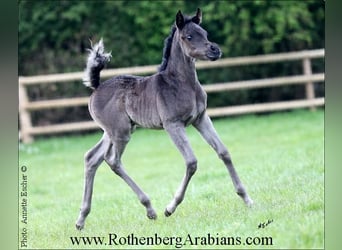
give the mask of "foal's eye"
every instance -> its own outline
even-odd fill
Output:
[[[191,35],[187,35],[186,38],[187,40],[191,41],[192,37]]]

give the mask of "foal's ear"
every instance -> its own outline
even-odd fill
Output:
[[[192,21],[193,22],[199,25],[201,23],[202,19],[202,13],[200,9],[201,8],[197,8],[197,11],[195,16],[191,19]]]
[[[183,27],[184,27],[185,23],[184,17],[180,10],[179,10],[176,16],[176,25],[180,31]]]

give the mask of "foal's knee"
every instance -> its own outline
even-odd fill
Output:
[[[84,160],[87,165],[89,162],[90,162],[93,155],[92,150],[87,151],[84,155]]]
[[[118,172],[120,167],[120,160],[119,160],[116,158],[114,153],[112,152],[114,151],[108,150],[104,156],[104,159],[114,173],[119,174]]]
[[[232,163],[230,155],[227,150],[224,150],[218,153],[219,158],[225,162],[226,164],[230,164]]]
[[[98,161],[92,150],[88,151],[84,156],[84,162],[86,171],[89,172],[95,171],[97,166]]]
[[[196,172],[197,168],[197,158],[196,160],[195,158],[191,160],[186,163],[187,167],[187,170],[190,176],[191,174],[191,176]]]
[[[110,155],[105,155],[105,159],[106,163],[110,166],[111,170],[116,174],[120,176],[121,174],[121,165],[120,161],[116,159]]]
[[[114,164],[109,165],[112,171],[119,176],[120,176],[122,175],[121,166],[119,163],[114,162]]]

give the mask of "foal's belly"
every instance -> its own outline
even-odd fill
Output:
[[[130,98],[126,98],[126,111],[132,122],[137,125],[141,127],[155,129],[159,129],[163,128],[163,125],[158,112],[155,101],[152,100],[148,98],[139,97],[135,96],[131,96]]]

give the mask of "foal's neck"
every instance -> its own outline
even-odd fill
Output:
[[[181,46],[178,41],[178,36],[178,32],[177,31],[173,39],[170,56],[166,70],[169,75],[178,79],[182,82],[184,82],[187,84],[197,84],[198,80],[197,79],[197,75],[195,67],[195,61],[193,58],[189,57],[183,53]]]

